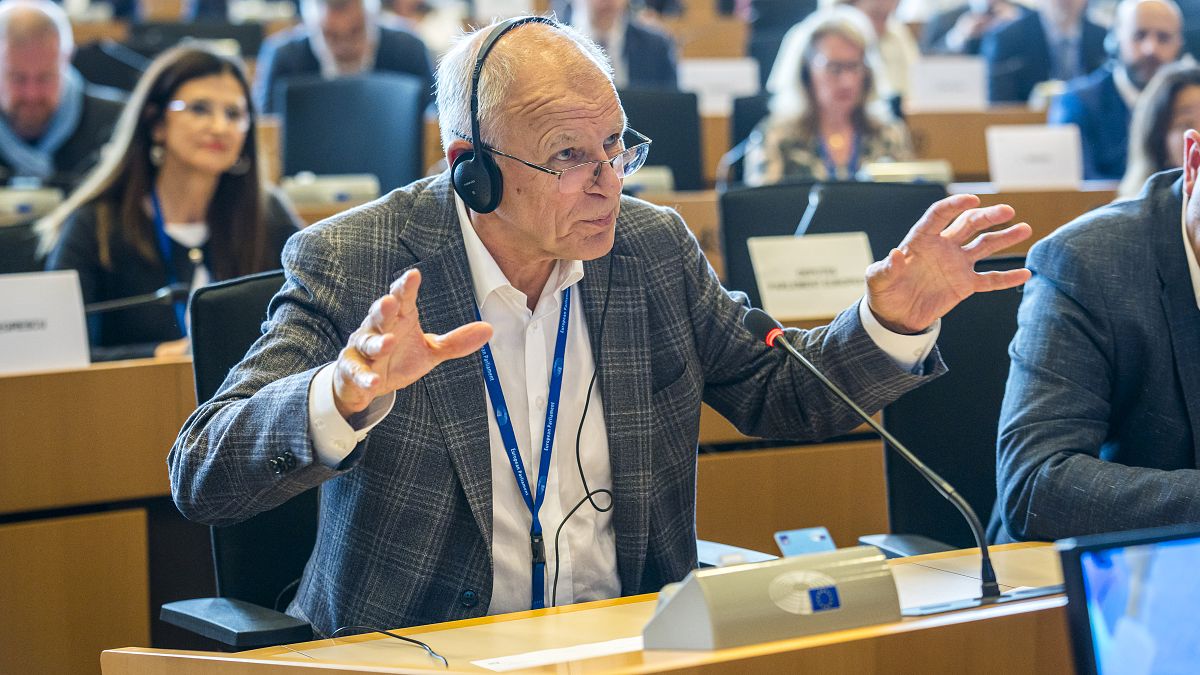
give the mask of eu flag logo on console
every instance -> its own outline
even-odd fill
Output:
[[[817,612],[838,609],[840,606],[840,600],[836,586],[824,586],[826,587],[809,588],[808,592],[812,610],[813,612]]]

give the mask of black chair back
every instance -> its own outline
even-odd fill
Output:
[[[1021,289],[1017,288],[971,295],[943,318],[937,346],[950,369],[946,374],[910,392],[882,411],[885,426],[921,459],[956,488],[986,523],[996,497],[996,442],[998,421],[1009,369],[1008,346],[1016,331]],[[959,512],[904,460],[890,450],[885,455],[889,511],[892,533],[924,535],[959,548],[975,546],[975,540]],[[1014,270],[1024,265],[1023,255],[987,259],[975,265],[978,271]]]
[[[44,259],[37,254],[38,237],[34,229],[34,222],[26,222],[12,225],[0,225],[0,274],[36,272],[44,270]]]
[[[253,58],[259,53],[265,34],[263,24],[257,23],[234,24],[223,21],[195,21],[193,22],[136,22],[131,25],[129,38],[125,45],[144,56],[152,58],[162,52],[188,40],[232,40],[237,42],[242,57]]]
[[[747,239],[760,236],[776,236],[792,234],[807,205],[812,182],[796,182],[757,187],[729,189],[719,195],[721,245],[725,269],[724,284],[725,288],[746,292],[753,306],[762,306],[747,245]]]
[[[765,93],[761,93],[751,96],[735,98],[732,103],[732,112],[730,120],[731,143],[739,143],[747,139],[756,125],[768,115],[770,95]]]
[[[150,63],[149,59],[126,46],[110,40],[105,40],[77,47],[71,63],[89,83],[128,92],[132,91]]]
[[[747,50],[747,54],[758,62],[760,73],[760,84],[765,85],[778,53],[783,38],[790,28],[816,10],[818,4],[816,0],[751,0],[750,6],[751,14]]]
[[[395,73],[373,73],[367,75],[326,80],[310,77],[288,79],[276,91],[275,109],[282,112],[283,171],[286,176],[307,170],[317,174],[369,173],[376,176],[384,193],[424,176],[423,160],[425,83],[413,76]]]
[[[796,230],[796,235],[865,231],[869,238],[873,257],[878,261],[898,245],[932,203],[947,196],[945,186],[940,184],[919,183],[831,182],[815,184],[812,188],[808,206]]]
[[[659,90],[626,90],[618,93],[630,127],[651,138],[653,142],[647,161],[647,166],[665,166],[671,169],[676,190],[698,190],[703,188],[700,122],[698,99],[696,93]]]
[[[217,596],[243,600],[269,608],[282,609],[293,594],[292,584],[299,579],[315,544],[317,525],[318,490],[313,489],[301,494],[280,506],[232,526],[211,528]],[[283,272],[273,271],[238,278],[196,289],[189,304],[193,346],[193,361],[198,401],[203,402],[212,398],[231,369],[238,363],[261,333],[261,324],[266,319],[268,303],[283,285]]]

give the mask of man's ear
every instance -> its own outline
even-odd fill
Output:
[[[455,160],[464,153],[473,151],[473,146],[471,142],[463,139],[455,139],[446,150],[446,158],[449,166],[453,167]]]
[[[1195,129],[1190,129],[1184,133],[1184,155],[1183,159],[1184,177],[1184,192],[1187,196],[1192,194],[1200,174],[1200,132]]]

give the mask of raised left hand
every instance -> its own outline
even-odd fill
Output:
[[[964,299],[976,292],[1006,289],[1022,284],[1032,276],[1028,269],[981,273],[974,272],[974,264],[985,257],[1027,239],[1033,232],[1028,224],[1020,223],[995,232],[983,232],[1013,219],[1016,211],[1006,204],[977,209],[980,202],[977,196],[965,194],[951,196],[932,205],[900,244],[886,257],[868,267],[866,274],[868,306],[881,324],[897,333],[913,334],[922,332]]]

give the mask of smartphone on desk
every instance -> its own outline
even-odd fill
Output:
[[[792,530],[778,531],[773,536],[783,557],[789,557],[811,553],[836,550],[836,547],[827,529],[822,526]]]

